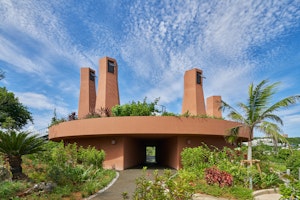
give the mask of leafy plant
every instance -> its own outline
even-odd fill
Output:
[[[205,179],[207,183],[207,184],[212,185],[216,184],[220,186],[218,187],[232,186],[233,184],[233,179],[232,175],[227,172],[219,170],[218,168],[214,166],[215,167],[207,168],[205,171]]]
[[[4,182],[0,182],[0,195],[1,199],[12,199],[16,193],[21,191],[25,189],[28,185],[28,183],[21,181],[17,182],[17,181],[12,182],[10,181],[2,181]]]
[[[298,150],[294,150],[292,154],[290,155],[286,161],[287,168],[291,170],[291,174],[294,178],[298,179],[299,175],[298,172],[299,174],[300,162],[300,151]]]
[[[286,199],[295,200],[300,198],[300,182],[292,181],[292,182],[286,185],[287,184],[284,184],[280,185],[280,194],[281,194],[283,199]]]
[[[160,200],[184,200],[191,199],[192,193],[193,195],[193,189],[191,185],[184,181],[176,180],[177,179],[171,177],[171,173],[167,170],[163,175],[158,175],[158,170],[154,171],[153,176],[153,180],[148,179],[147,177],[146,168],[144,168],[144,172],[143,175],[136,180],[136,189],[134,193],[134,198],[132,199],[141,200],[155,199]]]
[[[78,158],[79,162],[80,162],[88,166],[91,165],[98,168],[102,168],[102,164],[105,158],[105,152],[102,150],[98,150],[94,147],[89,146],[86,148],[80,147],[78,150]]]
[[[12,179],[21,179],[27,177],[23,173],[21,163],[22,165],[22,157],[23,155],[32,154],[38,152],[43,151],[43,145],[45,142],[45,140],[41,138],[37,135],[33,135],[32,136],[30,132],[20,132],[18,133],[14,131],[8,131],[7,133],[0,131],[0,152],[3,153],[6,158],[6,159],[10,166],[10,170],[11,170],[13,176]]]
[[[153,102],[147,103],[147,98],[144,98],[143,102],[138,101],[138,102],[133,101],[130,103],[122,105],[117,105],[112,108],[112,112],[114,116],[150,116],[155,115],[156,111],[157,113],[158,111],[155,107],[157,104],[159,100],[159,98],[155,99]]]

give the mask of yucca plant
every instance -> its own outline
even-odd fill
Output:
[[[10,131],[4,132],[0,131],[0,152],[4,154],[6,161],[9,163],[11,172],[13,177],[11,178],[14,180],[18,179],[22,179],[26,177],[26,176],[27,175],[23,174],[21,163],[22,165],[22,156],[24,155],[36,153],[42,151],[43,151],[43,144],[45,143],[45,139],[42,138],[37,135],[33,135],[32,136],[30,132],[17,132],[13,130],[8,130]]]

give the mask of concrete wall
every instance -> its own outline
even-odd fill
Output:
[[[145,149],[147,145],[155,145],[157,148],[157,161],[162,165],[168,166],[177,169],[181,168],[180,157],[181,151],[186,147],[195,147],[201,145],[203,142],[221,148],[229,144],[225,142],[224,137],[227,133],[228,129],[238,125],[237,123],[224,120],[208,118],[165,117],[155,116],[149,116],[145,117],[111,117],[84,119],[60,123],[49,128],[49,139],[56,141],[64,140],[66,142],[74,142],[85,146],[92,145],[106,152],[106,158],[104,164],[104,168],[112,168],[121,170],[145,163],[146,155]],[[240,132],[240,140],[247,141],[247,132]]]

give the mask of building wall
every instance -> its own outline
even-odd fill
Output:
[[[146,154],[145,147],[141,141],[136,138],[130,137],[124,137],[124,169],[130,168],[141,164],[145,162],[145,156]]]
[[[195,115],[204,115],[206,114],[204,97],[203,88],[203,81],[202,70],[197,69],[193,69],[185,72],[184,77],[184,92],[182,106],[182,113],[186,113],[188,111],[190,114]],[[201,74],[199,78],[199,82],[197,82],[197,74]]]
[[[116,60],[112,58],[106,57],[99,59],[99,72],[98,89],[96,103],[96,111],[105,108],[111,109],[113,106],[121,104],[120,103],[119,95],[118,82],[118,66]],[[113,69],[113,73],[109,72],[108,68],[109,62],[112,62],[114,65]]]
[[[80,75],[80,91],[78,109],[78,116],[79,118],[83,118],[91,112],[93,112],[95,108],[96,98],[95,78],[95,71],[89,68],[81,68]]]
[[[207,115],[221,118],[222,116],[222,110],[221,112],[220,107],[222,104],[221,96],[211,96],[206,99],[206,109]]]

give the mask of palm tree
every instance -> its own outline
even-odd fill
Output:
[[[238,103],[237,106],[242,112],[241,113],[230,105],[223,101],[221,108],[229,111],[228,117],[235,121],[239,122],[240,126],[234,127],[230,130],[229,139],[232,141],[233,136],[237,136],[241,128],[245,128],[249,131],[248,140],[248,152],[247,159],[252,166],[252,142],[254,130],[258,130],[262,132],[276,140],[284,138],[280,135],[281,131],[278,124],[283,125],[283,122],[281,118],[274,113],[281,109],[287,107],[300,101],[300,95],[293,96],[287,97],[275,103],[271,104],[273,96],[276,92],[276,87],[280,84],[277,82],[269,85],[267,80],[264,80],[255,86],[252,83],[249,87],[248,95],[249,95],[248,99],[246,104],[242,103]],[[249,180],[249,188],[252,189],[252,178],[250,175]]]
[[[4,132],[0,131],[0,152],[4,154],[5,157],[7,162],[9,163],[11,172],[12,172],[13,177],[12,178],[13,180],[26,178],[25,177],[27,176],[22,172],[22,156],[25,155],[35,153],[42,151],[43,151],[43,147],[42,146],[45,142],[46,141],[37,135],[29,135],[32,133],[28,132],[20,132],[18,133],[12,130],[7,131],[9,132]]]

